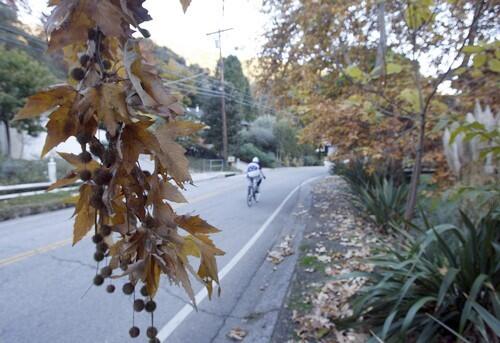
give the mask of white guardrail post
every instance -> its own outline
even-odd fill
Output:
[[[48,163],[48,177],[50,182],[53,183],[57,180],[57,170],[56,163],[53,157],[50,157],[50,159]]]

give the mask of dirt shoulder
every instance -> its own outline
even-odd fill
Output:
[[[333,280],[336,275],[357,271],[366,271],[372,268],[359,260],[369,255],[371,246],[377,244],[374,228],[362,218],[352,206],[345,182],[339,176],[331,176],[315,184],[311,192],[312,201],[309,208],[299,214],[305,218],[306,225],[303,237],[299,247],[299,254],[292,279],[272,337],[272,342],[364,342],[369,337],[364,332],[340,331],[336,329],[333,320],[352,314],[347,300],[360,288],[364,281],[360,278],[343,281]]]

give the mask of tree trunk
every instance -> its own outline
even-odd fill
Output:
[[[10,128],[8,120],[4,120],[2,121],[5,127],[6,133],[7,144],[7,148],[6,153],[7,151],[7,157],[11,157],[11,143]]]
[[[422,165],[422,158],[424,153],[425,133],[426,116],[427,108],[424,104],[423,94],[420,79],[419,65],[417,61],[413,61],[414,74],[417,91],[418,91],[420,112],[419,115],[419,128],[418,139],[413,169],[411,177],[410,187],[404,217],[405,221],[410,221],[413,217],[417,201],[417,197]]]
[[[375,68],[379,67],[381,74],[385,74],[385,57],[387,45],[387,40],[385,18],[385,0],[380,0],[377,6],[377,25],[379,32],[379,41],[376,58]]]

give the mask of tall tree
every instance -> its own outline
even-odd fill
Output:
[[[52,83],[55,79],[52,73],[46,67],[35,60],[25,52],[15,49],[8,50],[4,47],[0,45],[0,120],[6,129],[7,143],[7,150],[9,155],[11,150],[10,134],[9,129],[13,117],[17,110],[23,106],[27,97],[32,95],[43,87],[47,86]],[[31,118],[13,123],[15,127],[26,132],[31,135],[35,135],[43,129],[40,124],[40,120]]]
[[[229,91],[229,95],[235,98],[240,107],[239,111],[245,120],[249,120],[253,119],[254,113],[253,99],[251,93],[249,79],[244,75],[241,63],[237,57],[233,55],[230,55],[224,59],[224,76],[225,80],[228,84]],[[220,63],[218,63],[216,77],[219,78],[220,72]]]
[[[225,79],[224,90],[225,95],[229,151],[234,154],[237,141],[238,133],[241,127],[241,121],[252,117],[253,113],[253,101],[250,94],[250,89],[249,82],[243,72],[241,63],[236,56],[229,56],[224,58],[224,75]],[[218,80],[220,75],[220,61],[217,63],[216,80],[209,80],[209,92],[202,92],[198,99],[204,114],[203,121],[211,128],[205,132],[207,142],[213,144],[217,151],[221,151],[222,147],[222,125],[220,95],[222,90],[222,86]]]
[[[330,140],[345,154],[371,155],[375,159],[395,158],[401,161],[412,158],[414,167],[406,217],[410,218],[414,210],[422,159],[444,161],[440,148],[438,131],[432,129],[438,121],[458,108],[449,106],[437,89],[444,81],[455,77],[458,67],[468,67],[468,58],[463,48],[474,44],[475,36],[489,42],[495,35],[495,17],[500,13],[500,5],[494,1],[441,0],[389,1],[317,1],[267,0],[268,12],[275,17],[274,24],[266,35],[267,41],[261,54],[261,87],[280,96],[280,106],[292,106],[305,122],[304,138],[315,140]]]

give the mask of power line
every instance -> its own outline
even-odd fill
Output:
[[[260,104],[254,101],[251,102],[245,101],[225,93],[225,98],[226,98],[236,103],[243,105],[250,106],[258,108],[265,110],[267,110],[276,114],[278,113],[275,109],[264,105],[260,105]],[[212,97],[217,98],[224,94],[223,93],[215,91],[197,90],[197,94],[209,97]],[[190,91],[190,90],[183,87],[179,87],[178,91]]]
[[[197,78],[201,76],[203,76],[207,74],[205,73],[201,73],[199,74],[198,74],[182,78],[177,80],[169,81],[168,81],[163,84],[168,85],[179,83],[185,82],[185,81]]]

